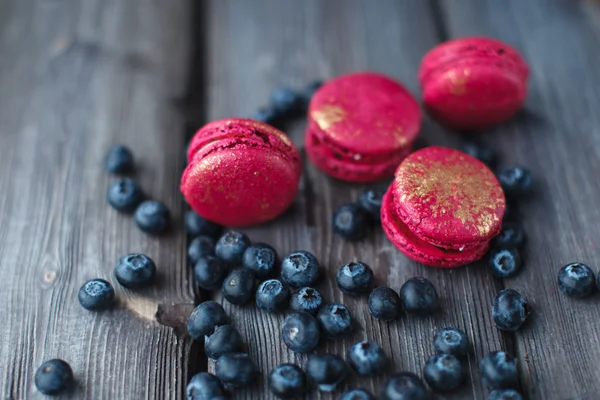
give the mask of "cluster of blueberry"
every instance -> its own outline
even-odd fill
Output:
[[[134,220],[137,226],[145,232],[152,234],[157,234],[162,232],[168,227],[170,220],[170,214],[168,208],[161,202],[147,199],[141,187],[137,181],[128,177],[122,177],[110,185],[107,192],[107,200],[110,206],[119,212],[128,213],[134,212]],[[109,151],[106,157],[105,164],[106,170],[111,173],[118,174],[124,174],[134,172],[134,160],[133,155],[129,149],[121,145],[115,145]]]
[[[380,212],[384,191],[379,189],[367,189],[360,193],[355,203],[347,203],[342,205],[335,210],[332,217],[332,225],[335,233],[348,240],[359,240],[365,237],[370,225],[380,225]]]

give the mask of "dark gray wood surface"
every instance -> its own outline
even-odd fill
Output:
[[[378,229],[365,241],[353,245],[334,236],[328,223],[334,207],[354,199],[364,185],[351,185],[331,180],[306,161],[300,192],[292,209],[276,221],[247,231],[253,241],[270,242],[282,255],[296,249],[310,250],[320,259],[325,277],[318,286],[329,301],[345,303],[354,315],[358,329],[349,339],[322,344],[317,351],[344,354],[353,342],[367,338],[381,344],[393,362],[389,372],[407,370],[418,374],[431,351],[434,331],[450,324],[465,329],[475,345],[466,363],[468,380],[459,393],[431,398],[450,399],[486,399],[487,393],[480,380],[476,364],[486,352],[503,349],[519,357],[522,389],[530,399],[596,399],[600,394],[598,296],[578,302],[558,294],[555,281],[558,268],[569,261],[582,260],[597,269],[600,258],[595,252],[600,216],[597,206],[600,141],[599,11],[589,2],[577,0],[431,0],[327,0],[278,0],[68,1],[0,0],[0,160],[0,269],[5,277],[4,290],[0,290],[0,360],[0,397],[8,399],[40,398],[33,385],[34,370],[45,359],[59,357],[71,362],[79,385],[70,398],[95,399],[181,398],[186,382],[196,370],[214,367],[198,358],[197,349],[181,329],[196,297],[185,261],[185,238],[181,229],[183,203],[177,187],[183,164],[184,136],[208,119],[248,115],[266,102],[272,89],[285,84],[298,89],[313,79],[325,79],[350,71],[374,69],[399,79],[417,96],[416,70],[423,54],[444,38],[468,35],[488,35],[505,40],[519,48],[532,66],[531,89],[526,111],[510,123],[481,134],[478,139],[496,149],[505,163],[522,163],[533,171],[538,193],[520,209],[529,236],[524,273],[507,281],[494,280],[481,264],[444,272],[420,265],[404,258]],[[443,301],[442,311],[431,319],[404,317],[393,323],[382,323],[369,316],[364,298],[354,299],[340,293],[333,282],[337,267],[352,260],[362,260],[375,268],[377,283],[398,289],[406,279],[420,274],[434,282]],[[136,229],[131,218],[116,213],[105,204],[105,189],[112,180],[100,167],[106,147],[118,141],[132,147],[141,165],[136,175],[149,195],[166,202],[173,214],[173,228],[166,236],[150,237]],[[112,278],[113,263],[124,253],[141,251],[156,259],[161,276],[157,287],[136,294],[118,287],[119,308],[111,312],[92,314],[80,308],[76,298],[80,284],[93,277]],[[270,370],[283,361],[304,365],[307,357],[291,353],[282,343],[279,332],[283,316],[268,315],[251,306],[242,308],[224,303],[263,373],[255,385],[235,394],[238,399],[267,399],[266,378]],[[494,327],[489,311],[496,292],[506,286],[525,294],[533,307],[531,322],[517,334],[503,334]],[[456,146],[460,137],[425,118],[421,135],[428,144]],[[362,386],[376,394],[385,376],[371,380],[353,377],[343,388]],[[291,123],[287,132],[301,148],[304,122]],[[337,398],[312,392],[307,398]]]

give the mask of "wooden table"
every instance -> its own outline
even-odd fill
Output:
[[[408,370],[419,373],[432,348],[433,332],[451,324],[465,329],[475,345],[467,361],[468,379],[460,392],[435,399],[484,399],[487,395],[477,372],[478,361],[491,350],[505,350],[518,357],[522,391],[531,399],[600,399],[600,320],[599,295],[579,302],[560,294],[555,282],[558,269],[567,262],[581,260],[598,270],[600,223],[600,9],[584,0],[236,0],[0,0],[0,271],[4,280],[0,292],[0,397],[4,399],[42,398],[33,385],[34,372],[43,360],[59,356],[72,364],[78,384],[70,399],[182,399],[187,381],[197,371],[213,368],[202,357],[202,349],[185,334],[184,324],[194,304],[199,301],[185,257],[186,238],[181,227],[185,207],[178,188],[186,136],[208,119],[248,114],[265,103],[271,90],[283,84],[298,88],[311,80],[363,69],[377,70],[397,78],[418,95],[416,72],[421,56],[441,40],[466,35],[490,35],[514,44],[530,63],[532,74],[526,110],[512,121],[480,136],[481,141],[497,150],[505,164],[521,163],[533,171],[537,195],[520,209],[528,235],[525,269],[518,277],[504,281],[492,278],[481,264],[446,272],[418,265],[402,256],[379,231],[361,243],[351,244],[333,235],[329,223],[333,208],[353,199],[364,186],[331,181],[306,161],[300,192],[291,212],[270,224],[248,230],[251,239],[269,242],[282,254],[300,248],[316,253],[326,270],[326,278],[319,287],[330,301],[344,302],[351,310],[360,328],[347,340],[325,343],[318,350],[342,353],[355,341],[366,338],[379,342],[394,362],[390,371]],[[379,323],[368,314],[365,300],[342,295],[332,283],[338,266],[358,258],[375,267],[377,281],[397,289],[407,278],[422,274],[435,284],[443,300],[443,313],[431,319],[404,317],[393,323]],[[105,190],[112,178],[103,171],[102,160],[107,147],[120,142],[133,148],[140,167],[136,176],[148,194],[165,202],[173,213],[175,227],[166,235],[151,238],[135,228],[131,218],[117,213],[106,205]],[[116,286],[120,306],[111,312],[89,313],[77,303],[77,290],[85,280],[98,277],[111,279],[114,262],[128,252],[145,252],[159,264],[160,282],[148,291],[132,292]],[[262,372],[260,383],[236,393],[236,399],[271,399],[264,388],[268,371],[281,362],[305,363],[306,357],[289,352],[278,335],[283,316],[226,305]],[[489,315],[494,295],[503,287],[514,288],[526,296],[534,310],[529,323],[516,334],[498,332]],[[455,146],[461,137],[425,118],[422,134],[427,143]],[[371,380],[354,378],[347,387],[362,386],[376,393],[386,376]],[[301,146],[304,126],[300,121],[288,133]],[[334,399],[314,392],[305,398]]]

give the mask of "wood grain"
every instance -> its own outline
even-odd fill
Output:
[[[7,399],[42,398],[33,385],[34,372],[43,360],[57,357],[67,360],[73,368],[78,385],[68,398],[89,399],[152,399],[181,398],[187,380],[191,341],[166,324],[178,325],[182,315],[187,319],[193,303],[190,278],[184,259],[185,238],[180,229],[182,202],[178,190],[178,177],[182,168],[183,120],[172,106],[172,99],[183,96],[189,50],[188,1],[150,2],[141,0],[25,1],[0,1],[0,160],[0,268],[4,281],[0,296],[0,398]],[[132,147],[139,167],[136,176],[149,196],[164,201],[172,212],[174,227],[169,234],[151,238],[135,228],[131,217],[118,214],[105,203],[106,188],[113,179],[104,172],[103,159],[106,149],[116,142]],[[156,261],[159,272],[158,284],[146,291],[132,292],[115,285],[120,306],[111,312],[89,313],[78,304],[77,291],[86,280],[100,277],[115,282],[112,271],[116,259],[130,252],[144,252]],[[154,315],[160,309],[162,318],[159,323]]]
[[[392,361],[391,371],[413,371],[420,375],[425,360],[433,352],[432,339],[435,332],[443,327],[455,325],[465,329],[474,342],[474,351],[467,361],[468,381],[460,392],[437,399],[484,398],[487,391],[483,388],[477,372],[477,362],[486,352],[507,348],[502,336],[493,326],[490,316],[491,303],[499,285],[479,266],[450,271],[440,271],[408,261],[390,244],[381,230],[376,230],[366,241],[350,244],[333,235],[330,226],[330,217],[335,207],[353,200],[364,186],[344,184],[327,178],[310,163],[306,161],[301,191],[292,211],[267,226],[246,230],[252,240],[269,242],[283,255],[298,248],[311,251],[320,259],[325,276],[318,286],[328,301],[344,303],[351,311],[357,323],[356,333],[344,340],[328,342],[318,348],[318,352],[330,352],[344,355],[353,342],[369,339],[381,344]],[[313,79],[325,79],[347,72],[366,69],[377,70],[397,78],[417,94],[416,72],[421,56],[437,42],[437,32],[428,3],[420,1],[378,1],[376,6],[366,1],[295,1],[263,0],[251,2],[214,0],[205,13],[211,16],[207,30],[216,34],[209,36],[206,78],[209,119],[249,114],[267,101],[270,91],[284,84],[298,89]],[[430,319],[403,317],[395,323],[382,323],[371,317],[367,309],[366,298],[355,299],[341,294],[335,285],[335,272],[340,265],[358,259],[368,263],[375,269],[378,285],[388,285],[397,290],[406,279],[415,276],[426,276],[436,285],[444,305],[441,313]],[[274,367],[283,362],[292,362],[304,367],[307,357],[290,352],[281,341],[280,330],[284,315],[269,315],[251,306],[241,308],[224,303],[262,372],[262,378],[254,387],[234,393],[236,399],[274,398],[266,389],[266,378]],[[458,139],[426,120],[423,133],[428,142],[455,146]],[[374,379],[353,377],[343,388],[362,386],[377,394],[385,376]],[[298,146],[302,147],[304,122],[291,124],[288,131]],[[340,391],[332,395],[321,395],[314,391],[305,398],[336,399]]]
[[[600,63],[600,28],[597,12],[590,3],[574,1],[466,1],[450,0],[443,2],[448,31],[452,36],[485,35],[499,38],[517,46],[531,66],[531,80],[526,112],[512,122],[492,130],[486,137],[486,141],[500,152],[507,163],[520,163],[531,169],[536,183],[537,195],[522,206],[523,220],[528,233],[528,240],[525,271],[517,277],[506,281],[504,285],[515,289],[527,297],[533,308],[532,322],[515,335],[524,388],[531,399],[597,398],[600,393],[600,366],[599,295],[578,302],[559,293],[556,283],[557,272],[566,262],[581,261],[587,263],[597,272],[600,261],[598,250],[600,215],[596,200],[599,194],[598,175],[600,171],[600,117],[598,113],[600,78],[598,67]]]

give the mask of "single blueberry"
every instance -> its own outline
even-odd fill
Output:
[[[516,391],[512,389],[505,389],[503,390],[495,390],[490,393],[487,399],[488,400],[523,400],[523,397]]]
[[[320,338],[320,334],[319,327],[316,320],[311,314],[304,312],[293,312],[287,315],[282,325],[282,338],[287,347],[294,352],[305,353],[312,351],[318,345]]]
[[[460,150],[465,153],[472,157],[477,159],[485,164],[490,168],[494,168],[496,161],[496,156],[492,150],[486,147],[477,144],[472,142],[465,142],[460,146]]]
[[[187,386],[186,391],[187,400],[212,400],[225,395],[225,392],[221,382],[218,378],[213,375],[206,372],[202,372],[193,376]]]
[[[213,239],[216,239],[222,234],[223,228],[222,226],[211,221],[205,219],[195,212],[195,211],[191,210],[186,213],[185,218],[185,229],[189,236],[194,238],[200,236],[207,236]]]
[[[332,218],[332,224],[334,232],[346,239],[351,240],[359,240],[365,237],[368,226],[368,221],[366,213],[357,204],[349,203],[350,204],[345,204],[337,208],[334,212]]]
[[[116,210],[121,212],[130,213],[134,211],[144,199],[144,195],[142,190],[138,183],[134,180],[129,178],[121,178],[109,186],[107,193],[107,200],[110,206]]]
[[[458,357],[462,357],[466,356],[469,350],[469,341],[465,332],[457,328],[447,327],[449,328],[444,328],[437,332],[434,337],[434,347],[437,353],[444,354],[450,354]]]
[[[558,275],[558,285],[560,290],[565,294],[571,297],[578,298],[583,298],[590,295],[594,292],[596,281],[595,273],[585,264],[576,262],[567,265],[561,268]]]
[[[205,337],[204,348],[206,356],[211,359],[216,360],[223,354],[242,351],[243,345],[243,340],[237,329],[232,325],[222,325],[216,326],[213,331],[208,333]]]
[[[403,372],[392,375],[384,384],[380,393],[380,400],[427,400],[428,398],[427,390],[419,377],[412,373],[408,372]]]
[[[517,222],[513,221],[508,221],[503,223],[500,233],[493,239],[492,243],[492,247],[500,249],[520,248],[524,245],[526,237],[525,232],[521,224]]]
[[[375,343],[367,341],[364,341],[353,344],[350,348],[347,355],[348,364],[360,375],[376,375],[384,372],[388,363],[386,356],[381,347]]]
[[[289,303],[291,294],[288,286],[284,284],[279,280],[275,279],[271,279],[261,283],[256,292],[256,305],[262,310],[272,313],[280,312],[285,310]]]
[[[309,355],[306,370],[308,375],[314,383],[318,384],[318,389],[322,391],[330,392],[336,389],[337,385],[345,379],[348,373],[348,368],[343,358],[337,355],[331,354],[324,354],[322,355]]]
[[[273,108],[269,107],[264,107],[259,109],[250,116],[251,119],[268,124],[273,124],[277,121],[279,116],[277,112]]]
[[[128,173],[133,171],[134,167],[134,160],[132,152],[126,147],[122,145],[115,145],[109,149],[105,158],[105,167],[108,172],[113,173]]]
[[[414,277],[405,282],[400,289],[400,295],[404,309],[410,314],[421,315],[431,315],[439,308],[439,302],[437,292],[432,283],[428,280],[422,277]]]
[[[492,309],[492,316],[497,328],[501,330],[510,332],[518,330],[525,322],[529,314],[527,308],[527,303],[523,296],[513,289],[505,289],[500,291],[494,301]]]
[[[374,398],[367,390],[360,388],[356,389],[351,389],[343,393],[339,398],[339,400],[375,400],[375,396]]]
[[[116,264],[114,270],[115,276],[119,284],[130,289],[136,289],[149,286],[154,281],[156,274],[156,266],[153,260],[144,254],[129,254],[119,259]]]
[[[226,266],[217,258],[211,255],[207,255],[199,259],[194,266],[194,275],[196,284],[203,289],[211,291],[217,290],[222,287],[223,282],[228,272]]]
[[[334,339],[339,338],[344,336],[353,330],[353,324],[352,317],[348,309],[343,304],[328,304],[320,308],[317,316],[317,320],[324,334],[327,338]]]
[[[277,253],[273,247],[267,244],[261,243],[257,243],[246,248],[243,255],[242,262],[243,267],[253,272],[257,278],[263,279],[273,275],[274,272],[278,263],[278,257]]]
[[[141,203],[137,208],[134,215],[135,224],[143,231],[152,234],[157,234],[163,232],[168,227],[170,220],[170,214],[168,208],[163,203],[156,201],[148,200]]]
[[[370,313],[376,318],[385,321],[391,321],[399,318],[401,311],[401,301],[399,296],[393,289],[386,287],[377,287],[370,293],[368,300],[368,305]]]
[[[74,382],[73,372],[69,364],[63,360],[59,359],[51,359],[42,363],[35,373],[34,380],[37,390],[46,395],[57,395],[64,392],[72,387]]]
[[[318,290],[314,288],[308,287],[303,287],[292,294],[290,302],[290,308],[294,311],[304,311],[316,316],[319,310],[322,306],[324,301],[322,296]]]
[[[339,289],[343,292],[352,295],[359,295],[364,293],[368,293],[372,286],[374,278],[373,270],[365,263],[359,261],[357,262],[352,262],[342,266],[338,269],[336,281]]]
[[[497,175],[498,180],[504,191],[507,197],[516,198],[527,195],[532,191],[533,185],[531,174],[528,170],[521,166],[512,166],[501,169]]]
[[[250,240],[246,235],[238,231],[228,231],[218,241],[216,245],[215,252],[218,258],[228,266],[231,267],[238,267],[242,265],[243,257],[245,251],[248,246],[250,246]]]
[[[188,254],[188,260],[193,266],[197,263],[199,259],[206,256],[210,256],[214,255],[215,243],[213,239],[207,236],[198,236],[191,241],[188,247],[187,256]]]
[[[357,202],[358,206],[367,214],[372,221],[380,221],[380,212],[384,191],[377,189],[369,189],[361,192],[358,197]]]
[[[247,353],[228,353],[219,357],[215,365],[215,374],[223,383],[228,384],[234,387],[240,387],[245,386],[253,382],[259,374],[258,368]]]
[[[270,107],[278,114],[284,116],[291,116],[298,112],[302,101],[301,95],[297,92],[289,88],[283,87],[273,91],[270,97]]]
[[[520,272],[522,265],[521,257],[518,250],[513,248],[514,249],[505,249],[495,250],[490,253],[490,257],[488,263],[489,269],[492,274],[493,275],[500,278],[508,278],[516,276]]]
[[[458,389],[462,384],[464,377],[463,367],[461,362],[456,356],[449,354],[436,354],[429,357],[424,367],[423,372],[424,379],[435,392],[449,392]]]
[[[501,389],[507,389],[516,387],[518,380],[517,361],[504,352],[498,351],[487,354],[481,361],[479,365],[480,373],[483,382],[490,390]]]
[[[94,279],[86,282],[79,290],[78,297],[80,303],[86,310],[94,311],[107,309],[113,306],[115,299],[115,293],[114,289],[110,283],[101,279]]]
[[[251,301],[254,294],[255,281],[255,277],[250,271],[243,269],[232,270],[222,283],[222,294],[225,299],[232,304],[239,305],[243,305],[247,304]]]
[[[314,255],[306,251],[297,251],[288,255],[283,259],[281,267],[281,275],[283,280],[290,286],[294,288],[299,288],[305,286],[309,286],[316,282],[319,276],[319,265],[318,261]]]
[[[308,390],[308,383],[306,375],[302,369],[295,365],[291,364],[280,364],[269,374],[268,381],[268,385],[269,389],[277,398],[288,399],[300,397]]]
[[[214,301],[205,301],[197,306],[192,312],[188,320],[187,329],[190,336],[194,339],[201,340],[218,326],[229,324],[229,319],[225,311],[221,305]]]

